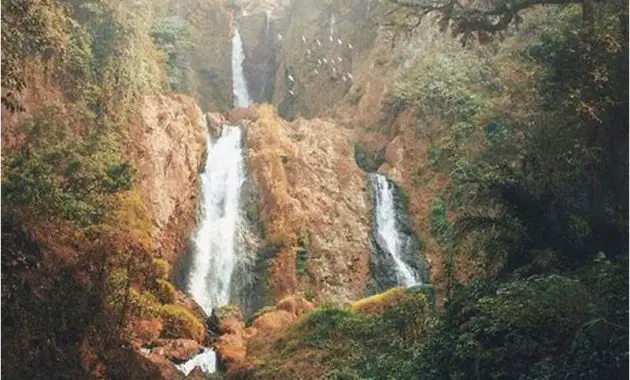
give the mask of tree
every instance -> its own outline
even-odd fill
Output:
[[[19,93],[25,86],[23,69],[27,60],[38,57],[49,59],[59,52],[63,47],[66,32],[68,25],[65,8],[58,4],[56,0],[11,0],[2,2],[1,11],[2,31],[1,35],[2,55],[2,78],[1,83],[3,91],[1,99],[2,105],[12,112],[21,111],[22,108],[14,93]]]
[[[593,25],[595,10],[595,0],[473,0],[469,2],[462,2],[458,0],[388,0],[392,7],[387,12],[389,26],[394,26],[397,34],[401,33],[409,34],[420,25],[424,17],[430,14],[437,15],[440,30],[444,31],[450,28],[454,36],[461,38],[462,43],[466,44],[475,38],[475,34],[480,42],[486,41],[494,35],[499,34],[508,29],[511,25],[519,23],[522,19],[519,13],[524,10],[533,6],[555,4],[559,5],[576,4],[582,4],[582,19],[588,24]],[[619,1],[619,7],[623,10],[620,19],[621,24],[627,24],[628,15],[626,2]]]

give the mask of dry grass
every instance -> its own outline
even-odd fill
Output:
[[[304,224],[303,216],[298,206],[290,195],[289,184],[283,161],[295,158],[297,154],[294,147],[285,136],[283,122],[278,119],[272,106],[266,105],[257,108],[258,118],[250,127],[248,131],[249,160],[254,178],[259,188],[261,212],[261,221],[265,224],[266,240],[282,242],[283,246],[271,263],[269,270],[269,278],[273,279],[270,284],[271,292],[275,299],[294,293],[297,285],[297,279],[295,273],[295,255],[292,249],[297,243],[298,234]]]
[[[400,287],[395,287],[383,292],[354,302],[349,308],[354,312],[369,314],[381,314],[386,309],[398,303],[404,296],[404,288]]]

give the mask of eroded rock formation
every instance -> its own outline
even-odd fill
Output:
[[[370,207],[365,194],[366,187],[364,174],[354,161],[353,145],[345,130],[330,121],[300,119],[291,123],[281,120],[270,106],[262,106],[257,109],[258,118],[249,124],[247,135],[248,159],[252,174],[259,190],[260,219],[264,225],[266,241],[278,243],[279,249],[268,261],[267,270],[269,291],[275,300],[300,292],[318,301],[330,298],[340,303],[358,298],[362,295],[368,275],[369,250],[367,240],[369,228]]]
[[[161,257],[173,264],[184,249],[191,229],[194,225],[198,202],[198,173],[201,166],[205,144],[203,114],[192,98],[184,95],[156,95],[145,98],[141,110],[141,124],[131,132],[131,153],[137,169],[136,181],[139,188],[142,200],[152,219],[152,234],[156,256]]]

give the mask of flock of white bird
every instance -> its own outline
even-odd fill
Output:
[[[323,45],[321,39],[315,39],[315,41],[311,42],[309,47],[305,49],[307,59],[315,65],[312,72],[315,76],[325,72],[319,70],[325,70],[329,69],[333,79],[338,80],[339,78],[344,82],[352,82],[354,78],[352,74],[346,70],[343,70],[343,66],[344,58],[340,55],[336,54],[323,56],[324,52],[320,52],[320,49]],[[335,50],[339,47],[346,48],[352,52],[354,46],[349,42],[345,43],[340,38],[336,38],[330,33],[327,45],[333,45]],[[290,84],[288,92],[293,96],[296,96],[296,81],[293,75],[287,73],[287,78]],[[307,44],[307,37],[302,34],[301,39],[303,45]],[[283,35],[278,32],[277,39],[280,41],[284,39]]]

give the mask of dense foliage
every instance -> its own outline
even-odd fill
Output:
[[[453,296],[440,314],[431,311],[423,294],[409,290],[394,302],[388,302],[389,292],[360,301],[347,310],[324,307],[312,313],[299,325],[290,329],[273,347],[274,356],[269,357],[257,374],[263,378],[268,373],[277,376],[287,375],[278,361],[290,361],[309,356],[314,369],[326,365],[325,379],[538,379],[622,379],[628,376],[627,306],[628,295],[618,290],[628,286],[627,261],[614,264],[605,260],[599,260],[580,270],[561,274],[537,275],[510,282],[503,282],[487,279],[456,287]]]
[[[425,1],[395,1],[413,15],[403,27],[415,28],[424,12],[438,12],[443,25],[469,41],[473,31],[487,45],[464,48],[456,41],[444,41],[416,61],[392,87],[385,112],[410,112],[414,118],[414,133],[428,146],[426,157],[418,157],[418,171],[441,173],[448,184],[428,202],[431,237],[444,255],[447,294],[443,312],[435,312],[424,294],[410,290],[395,302],[359,310],[324,308],[315,312],[274,345],[272,355],[284,356],[262,364],[262,370],[277,375],[276,364],[299,351],[316,351],[326,379],[615,379],[628,377],[628,197],[628,52],[626,4],[612,1],[590,2],[558,8],[528,9],[539,1],[469,2],[467,8],[451,0],[427,6]],[[160,90],[188,91],[229,105],[228,74],[218,67],[198,70],[193,54],[203,36],[201,25],[225,26],[196,15],[184,21],[182,10],[158,13],[150,1],[8,0],[2,2],[2,105],[7,114],[21,120],[12,137],[18,142],[2,151],[2,365],[5,378],[134,378],[138,374],[132,350],[124,344],[134,332],[128,326],[137,319],[159,320],[161,337],[203,339],[204,329],[197,316],[176,303],[175,288],[167,281],[168,263],[150,258],[150,222],[134,185],[135,169],[124,153],[124,144],[141,96]],[[468,284],[457,283],[457,258],[468,256],[483,269],[481,279]],[[299,278],[309,273],[309,239],[304,231],[297,240],[294,274]],[[354,152],[364,167],[374,171],[384,161],[384,154],[358,144]],[[257,255],[256,272],[263,273],[269,259],[285,246],[270,243]],[[30,82],[46,102],[19,96]],[[500,32],[506,40],[487,40],[488,34]],[[399,8],[392,17],[403,17]]]
[[[448,178],[448,185],[432,200],[429,216],[431,237],[443,251],[448,284],[444,310],[436,314],[419,305],[402,302],[388,305],[382,315],[324,308],[312,314],[299,328],[291,331],[273,348],[286,356],[294,349],[327,364],[326,379],[620,379],[628,377],[628,202],[628,113],[626,11],[611,1],[595,4],[590,21],[579,6],[525,11],[520,29],[504,26],[506,40],[464,49],[457,44],[442,43],[420,58],[395,85],[388,101],[389,113],[412,112],[416,136],[428,144],[427,157],[419,157],[419,170],[440,173]],[[484,267],[480,279],[464,285],[457,282],[457,258],[465,254]],[[394,319],[407,329],[417,325],[416,332],[394,330]]]
[[[126,143],[142,97],[165,87],[163,66],[167,64],[154,45],[151,34],[154,16],[151,2],[77,1],[43,0],[2,1],[2,43],[3,133],[15,143],[3,145],[2,164],[2,375],[8,379],[29,378],[136,378],[140,372],[137,359],[126,342],[134,332],[126,329],[136,318],[160,318],[166,321],[165,337],[178,334],[203,340],[203,329],[196,316],[173,305],[175,291],[164,277],[164,263],[153,261],[149,253],[152,242],[150,221],[134,184],[135,169],[126,154]]]

